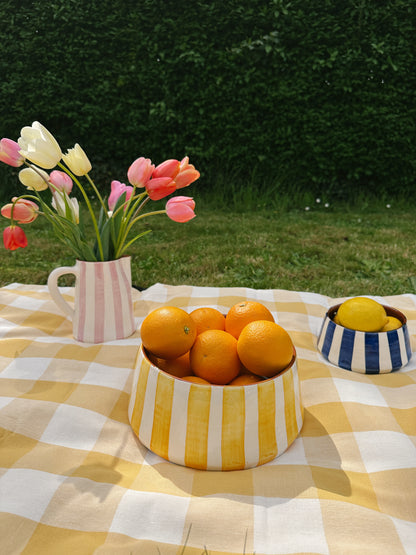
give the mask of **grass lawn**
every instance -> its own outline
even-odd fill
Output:
[[[162,215],[144,220],[138,232],[149,227],[153,232],[138,240],[131,250],[133,283],[141,287],[147,287],[157,282],[221,287],[236,286],[310,291],[336,297],[362,295],[391,295],[415,292],[416,274],[416,239],[414,229],[416,209],[378,207],[371,210],[314,207],[310,210],[278,210],[262,208],[256,211],[228,212],[205,208],[199,202],[196,218],[185,224],[175,223]],[[45,284],[50,271],[58,266],[74,264],[75,259],[54,237],[45,221],[38,220],[25,228],[29,242],[29,247],[12,252],[6,251],[2,246],[0,286],[12,282]],[[71,285],[71,278],[61,278],[60,285]],[[2,220],[1,231],[7,224],[7,220]]]

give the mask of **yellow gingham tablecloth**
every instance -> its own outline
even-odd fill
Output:
[[[138,326],[148,312],[161,305],[175,305],[190,311],[199,306],[212,306],[224,312],[240,299],[255,299],[265,304],[291,336],[296,346],[305,420],[301,434],[285,453],[266,465],[244,471],[218,472],[194,470],[166,462],[142,446],[129,427],[127,413],[133,369],[140,341],[138,331],[129,339],[96,345],[78,343],[73,340],[71,323],[52,302],[46,286],[11,284],[0,289],[0,554],[167,554],[201,555],[204,551],[210,554],[283,554],[416,553],[416,365],[414,356],[403,370],[383,375],[364,375],[340,369],[324,360],[316,348],[317,338],[326,309],[342,300],[316,294],[278,290],[155,285],[141,293],[134,290],[135,314]],[[416,331],[416,298],[413,294],[375,299],[399,309],[407,316],[413,351]],[[61,288],[68,301],[74,296],[72,288]]]

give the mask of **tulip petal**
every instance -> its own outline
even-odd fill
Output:
[[[175,182],[169,177],[160,177],[158,178],[153,178],[148,181],[146,185],[146,190],[151,200],[159,200],[166,197],[172,193],[176,190],[176,186]]]

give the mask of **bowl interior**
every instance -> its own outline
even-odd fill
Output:
[[[231,386],[234,387],[249,387],[256,386],[261,383],[274,380],[276,377],[280,376],[289,370],[294,364],[297,356],[296,351],[294,346],[293,349],[293,356],[290,362],[287,367],[282,370],[275,375],[270,377],[264,377],[258,382],[250,384],[246,384],[242,386]],[[165,375],[174,379],[187,383],[187,382],[169,373],[155,365],[151,357],[145,347],[141,345],[143,355],[148,362],[160,372]],[[228,385],[208,384],[201,384],[193,383],[192,385],[203,387],[232,387]]]

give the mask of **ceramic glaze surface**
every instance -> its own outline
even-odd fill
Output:
[[[134,432],[142,443],[153,452],[170,461],[185,466],[207,470],[237,470],[261,465],[281,454],[291,445],[299,433],[303,423],[303,415],[295,357],[290,367],[274,378],[246,386],[215,386],[194,384],[175,378],[152,365],[141,348],[138,356],[133,383],[129,409],[129,419]]]
[[[333,317],[340,305],[336,305],[328,310],[318,338],[318,349],[328,361],[346,370],[369,374],[388,373],[399,369],[407,364],[411,358],[412,354],[409,335],[405,316],[397,310],[390,307],[384,307],[388,315],[396,317],[402,322],[402,326],[398,329],[385,332],[362,332],[349,329],[335,323]]]

